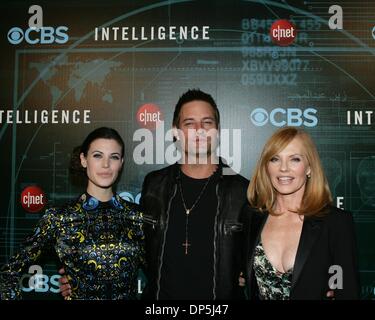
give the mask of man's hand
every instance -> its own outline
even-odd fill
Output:
[[[60,291],[65,300],[70,300],[71,291],[71,287],[68,281],[68,279],[66,275],[65,274],[65,270],[66,269],[62,268],[59,270],[59,274],[63,275],[62,276],[59,280],[60,284]]]
[[[326,295],[328,299],[329,297],[331,300],[335,300],[334,292],[335,291],[332,290],[328,291]]]
[[[239,282],[239,286],[244,287],[246,282],[245,283],[245,278],[243,276],[243,272],[241,272],[238,280]]]

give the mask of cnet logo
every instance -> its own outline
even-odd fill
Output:
[[[49,26],[43,27],[43,11],[40,5],[33,5],[29,7],[28,13],[33,14],[29,19],[28,24],[29,28],[24,31],[24,30],[18,27],[12,27],[8,32],[7,36],[9,43],[15,45],[19,44],[24,40],[29,44],[53,44],[51,43],[64,44],[69,40],[69,36],[67,35],[68,27],[64,26],[60,26],[56,28]]]
[[[137,121],[141,127],[149,129],[155,129],[158,124],[163,120],[162,115],[160,108],[157,105],[150,103],[142,105],[139,109],[138,109],[136,117]]]
[[[280,46],[287,46],[294,42],[295,38],[296,38],[297,32],[295,26],[292,24],[287,20],[276,20],[272,25],[270,30],[270,34],[272,41]]]
[[[55,43],[62,44],[66,43],[69,39],[68,35],[66,33],[69,29],[65,26],[61,26],[56,28],[50,27],[34,28],[36,27],[29,28],[25,31],[18,27],[14,27],[9,30],[8,35],[8,40],[12,45],[20,44],[24,40],[29,44],[50,44]]]
[[[269,112],[263,108],[257,108],[252,111],[250,117],[253,124],[257,126],[265,126],[268,122],[277,127],[288,126],[299,126],[314,127],[318,124],[318,119],[316,116],[317,110],[313,108],[308,108],[304,110],[297,108],[276,108]]]
[[[46,198],[44,193],[42,189],[36,186],[30,186],[26,188],[25,188],[21,194],[21,204],[24,209],[29,212],[33,213],[38,212],[43,209],[46,203]]]

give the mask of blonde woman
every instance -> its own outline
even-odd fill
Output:
[[[359,287],[356,257],[356,246],[353,220],[351,214],[332,206],[332,197],[316,148],[310,136],[302,130],[286,126],[274,133],[265,145],[249,186],[247,195],[250,204],[245,215],[245,275],[248,296],[253,299],[276,299],[280,300],[295,299],[325,299],[328,292],[333,291],[334,299],[358,299]]]

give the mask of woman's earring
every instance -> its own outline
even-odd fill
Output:
[[[311,174],[307,174],[307,178],[310,179],[311,178]]]

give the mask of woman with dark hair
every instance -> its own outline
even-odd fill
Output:
[[[144,250],[143,217],[137,205],[127,202],[113,192],[113,186],[116,181],[123,166],[124,150],[124,142],[114,129],[103,127],[91,132],[84,141],[80,149],[79,161],[86,174],[88,180],[86,192],[74,202],[61,208],[49,208],[39,222],[32,235],[27,238],[19,252],[10,259],[8,263],[1,268],[0,277],[0,299],[15,299],[20,298],[19,280],[29,265],[33,263],[45,249],[53,248],[63,265],[71,287],[70,299],[136,299],[137,277],[139,268],[144,264]]]
[[[275,132],[265,145],[248,189],[248,199],[250,204],[245,215],[245,259],[243,268],[247,285],[248,295],[251,299],[279,299],[325,299],[328,293],[336,299],[358,299],[359,289],[354,226],[351,214],[332,206],[332,196],[316,148],[311,138],[305,131],[290,127],[286,127]]]

